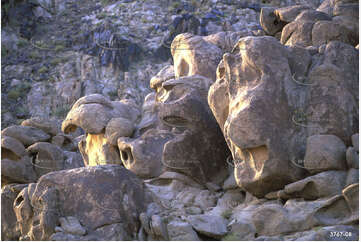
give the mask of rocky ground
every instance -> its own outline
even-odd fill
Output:
[[[98,1],[48,0],[22,1],[2,1],[2,90],[1,227],[1,240],[359,240],[359,166],[359,91],[358,87],[359,57],[358,2],[350,0],[289,0],[239,1],[224,0],[180,1],[161,0],[157,1],[107,0]]]

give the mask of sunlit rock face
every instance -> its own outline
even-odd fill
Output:
[[[146,178],[157,177],[166,171],[173,171],[185,174],[202,184],[209,182],[220,183],[226,175],[226,166],[227,148],[221,132],[207,104],[207,93],[212,81],[206,77],[195,75],[175,79],[171,66],[165,68],[151,80],[151,86],[156,92],[149,94],[146,98],[143,107],[142,118],[132,137],[118,138],[118,145],[122,161],[125,167],[141,177]]]
[[[131,239],[135,239],[140,227],[139,215],[146,210],[147,206],[152,200],[149,194],[144,190],[143,183],[133,174],[122,167],[115,165],[103,165],[105,166],[87,167],[50,173],[41,177],[38,182],[30,184],[19,193],[14,202],[13,207],[17,220],[17,225],[21,235],[20,240],[52,240],[51,237],[54,233],[61,231],[55,229],[64,218],[70,216],[77,219],[83,228],[81,233],[75,233],[80,236],[78,240],[93,240],[99,228],[106,228],[106,226],[113,224],[120,224],[123,238]],[[67,232],[62,222],[61,232]],[[88,237],[82,236],[86,233]]]
[[[211,86],[208,96],[208,102],[222,130],[235,161],[235,175],[238,185],[260,198],[267,193],[281,188],[287,184],[298,180],[305,176],[305,172],[293,163],[298,160],[304,160],[306,141],[308,136],[319,134],[334,134],[343,140],[346,144],[350,144],[350,136],[357,131],[357,120],[358,110],[356,97],[358,92],[357,84],[358,68],[357,50],[352,46],[337,41],[333,41],[318,51],[314,52],[298,47],[286,47],[282,45],[273,37],[246,37],[240,39],[232,52],[224,55],[218,67],[217,74],[217,81]]]
[[[92,94],[79,99],[73,106],[62,125],[62,130],[66,133],[74,132],[79,127],[83,129],[86,133],[78,144],[79,149],[86,165],[91,166],[102,164],[121,164],[119,153],[117,147],[117,138],[131,135],[134,130],[134,124],[139,117],[140,113],[136,105],[132,102],[127,100],[117,101],[111,101],[107,98],[99,94]]]

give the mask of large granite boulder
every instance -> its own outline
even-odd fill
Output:
[[[58,238],[65,238],[59,234],[53,235],[56,232],[80,236],[84,240],[97,238],[99,229],[113,224],[119,224],[123,232],[123,238],[131,239],[135,239],[140,229],[139,215],[147,209],[147,206],[152,200],[149,194],[143,189],[143,184],[135,175],[123,168],[117,165],[104,165],[106,166],[88,167],[49,173],[41,177],[38,183],[33,183],[19,193],[14,202],[14,209],[22,239],[39,240],[49,240],[52,235]],[[60,224],[60,228],[56,228]]]
[[[85,164],[90,166],[102,164],[121,164],[117,148],[117,138],[130,135],[134,132],[134,124],[139,117],[139,111],[137,105],[128,100],[116,101],[111,101],[107,98],[99,94],[92,94],[81,98],[75,103],[62,124],[62,129],[64,133],[70,133],[75,132],[78,127],[84,130],[86,134],[78,144],[79,149],[82,155]]]
[[[347,145],[351,143],[350,136],[358,130],[357,121],[358,110],[356,97],[358,92],[357,82],[358,70],[357,49],[347,44],[333,40],[317,53],[300,47],[286,47],[282,45],[273,37],[246,37],[240,39],[232,52],[224,55],[218,67],[217,74],[217,81],[211,86],[208,96],[208,102],[223,132],[234,159],[235,167],[235,175],[238,185],[255,195],[261,197],[268,193],[282,188],[287,184],[303,178],[307,173],[303,166],[307,137],[319,134],[331,134],[337,136]],[[341,154],[344,164],[337,165],[346,170],[345,154]]]

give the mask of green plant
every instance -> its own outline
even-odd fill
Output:
[[[18,89],[14,88],[16,89],[13,89],[9,91],[7,96],[8,96],[9,99],[11,99],[15,100],[19,98],[21,94],[21,93]]]
[[[222,238],[222,241],[239,241],[241,239],[240,236],[237,235],[239,234],[232,232],[228,234]]]
[[[63,60],[65,59],[61,58],[57,57],[59,58],[55,58],[51,60],[50,64],[55,66],[56,65],[60,64],[61,63],[65,61]]]
[[[48,70],[49,69],[45,66],[41,67],[38,71],[38,73],[42,74],[43,73],[47,72]]]
[[[19,39],[19,41],[17,43],[17,47],[20,48],[21,48],[27,45],[28,43],[29,42],[24,39]]]
[[[223,218],[228,219],[232,216],[232,210],[228,209],[228,210],[223,211],[221,215]]]
[[[103,19],[107,17],[107,14],[103,12],[96,15],[98,16],[95,16],[99,19]]]
[[[67,114],[70,110],[70,106],[65,104],[64,104],[60,106],[59,106],[54,109],[52,113],[54,117],[55,116],[59,118],[63,118],[61,119],[65,118]]]
[[[30,58],[34,60],[39,58],[40,56],[37,51],[32,51],[31,53],[30,51],[29,58]]]
[[[57,51],[61,51],[65,49],[65,46],[60,44],[58,44],[57,46],[56,44],[55,51],[59,52]]]
[[[110,98],[113,99],[117,98],[118,96],[118,91],[116,90],[112,90],[114,91],[110,91],[107,93]]]
[[[24,82],[16,86],[8,92],[8,98],[11,99],[15,100],[19,98],[22,94],[24,94],[31,88],[31,84],[28,82]]]

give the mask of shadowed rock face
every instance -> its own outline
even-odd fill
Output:
[[[1,177],[2,185],[13,183],[28,183],[35,182],[40,176],[53,171],[75,168],[84,166],[81,156],[76,150],[76,147],[73,142],[73,138],[62,133],[56,123],[51,121],[38,118],[32,118],[23,121],[21,125],[14,125],[2,130],[1,145],[1,164],[2,172]]]
[[[248,37],[240,39],[231,54],[225,54],[217,69],[217,80],[210,89],[208,99],[209,104],[223,132],[236,164],[235,175],[238,185],[260,198],[267,193],[278,189],[289,183],[301,179],[305,174],[291,161],[302,160],[305,154],[306,140],[308,136],[319,134],[333,134],[341,138],[346,144],[350,143],[350,136],[357,131],[357,116],[358,112],[356,96],[358,91],[356,86],[358,71],[357,51],[354,47],[340,42],[335,41],[328,44],[323,51],[312,56],[306,49],[282,46],[274,37]],[[349,77],[340,74],[345,72]]]
[[[70,216],[77,218],[87,232],[87,234],[91,234],[97,229],[110,224],[121,223],[126,234],[130,236],[135,236],[140,227],[139,215],[146,210],[147,204],[151,202],[149,195],[144,191],[142,182],[133,174],[121,167],[112,165],[88,167],[50,173],[41,177],[38,183],[34,183],[30,184],[20,192],[14,202],[14,209],[17,219],[20,232],[22,236],[21,239],[40,240],[49,240],[50,236],[55,232],[55,226],[59,226],[58,220],[63,217]]]
[[[308,6],[299,5],[277,8],[268,7],[262,9],[260,16],[260,24],[267,34],[278,37],[282,44],[293,46],[299,45],[302,46],[319,46],[336,40],[356,46],[358,42],[359,29],[358,24],[358,3],[355,1],[341,1],[325,0],[316,11]]]
[[[207,91],[212,81],[207,78],[196,75],[175,79],[165,73],[173,71],[171,67],[166,67],[155,77],[151,81],[151,87],[157,91],[148,95],[145,100],[143,107],[143,115],[133,137],[118,138],[118,145],[122,161],[125,167],[141,177],[148,178],[156,177],[165,171],[174,171],[186,174],[202,184],[211,181],[217,183],[221,182],[225,175],[227,148],[221,132],[206,102]]]

